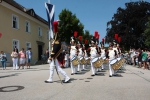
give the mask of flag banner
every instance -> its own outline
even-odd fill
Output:
[[[54,15],[55,14],[54,10],[55,6],[51,4],[47,3],[45,3],[45,4],[47,15],[49,27],[49,40],[54,37],[53,29]]]

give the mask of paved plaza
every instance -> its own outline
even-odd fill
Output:
[[[150,71],[141,69],[128,65],[126,65],[124,70],[117,73],[118,75],[113,77],[109,77],[108,68],[108,67],[104,70],[100,72],[97,76],[92,77],[91,75],[90,66],[86,67],[86,71],[79,72],[79,74],[71,75],[71,70],[70,68],[66,68],[64,69],[71,79],[72,80],[68,83],[61,84],[56,72],[56,70],[53,78],[54,82],[52,83],[45,83],[44,81],[48,79],[49,75],[49,66],[50,65],[46,64],[45,65],[41,65],[31,66],[31,69],[13,70],[12,71],[12,67],[7,67],[7,70],[0,70],[0,100],[150,100]],[[63,78],[61,74],[60,76],[63,81]]]

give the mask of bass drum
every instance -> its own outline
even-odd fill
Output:
[[[93,65],[95,68],[99,68],[100,66],[99,62],[99,58],[93,58],[95,59],[91,59],[93,60],[91,61]]]
[[[79,63],[77,56],[74,56],[71,60],[72,64],[75,66],[77,66]]]

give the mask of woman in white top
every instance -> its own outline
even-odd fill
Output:
[[[14,71],[16,69],[18,69],[18,58],[19,56],[17,47],[16,49],[15,47],[11,54],[12,59],[13,63],[13,67]]]

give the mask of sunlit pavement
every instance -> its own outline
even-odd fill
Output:
[[[31,69],[29,69],[13,70],[12,67],[7,67],[7,70],[0,70],[0,96],[1,100],[150,100],[150,71],[141,69],[129,65],[125,65],[124,70],[117,72],[117,76],[109,77],[108,66],[97,75],[93,77],[91,75],[90,66],[86,67],[86,70],[74,75],[71,75],[71,70],[72,69],[68,68],[63,69],[68,75],[71,79],[72,80],[68,83],[61,84],[58,76],[56,72],[57,71],[55,71],[53,79],[54,83],[45,83],[44,81],[48,79],[49,75],[49,65],[47,64],[45,65],[31,66]],[[59,74],[62,80],[64,80],[63,75]]]

